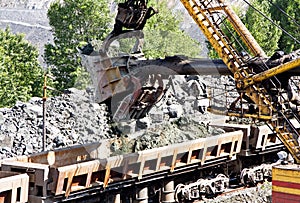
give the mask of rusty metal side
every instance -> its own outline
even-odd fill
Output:
[[[67,196],[73,191],[82,189],[90,187],[92,183],[91,179],[93,174],[91,173],[106,169],[102,167],[100,161],[98,160],[94,160],[92,161],[84,162],[76,164],[69,165],[61,167],[56,168],[58,175],[56,179],[56,184],[52,184],[57,186],[52,188],[52,192],[56,195],[60,194],[64,194]],[[77,176],[81,176],[82,180],[76,184],[74,184],[74,178]],[[67,183],[66,188],[64,188],[65,181],[65,179]]]
[[[31,182],[34,186],[30,195],[46,197],[50,194],[67,196],[73,191],[85,189],[97,185],[108,186],[111,182],[120,181],[135,177],[142,178],[147,174],[165,170],[171,172],[179,166],[194,163],[205,164],[206,160],[212,159],[224,156],[229,158],[240,152],[240,147],[233,147],[236,141],[240,146],[243,134],[242,131],[236,131],[223,134],[215,137],[203,138],[183,143],[176,144],[169,146],[116,156],[106,158],[92,159],[89,157],[82,158],[87,152],[91,152],[96,149],[99,144],[91,144],[90,149],[87,145],[83,148],[78,146],[71,148],[59,150],[55,152],[47,152],[34,156],[30,156],[27,160],[46,162],[43,158],[49,161],[49,156],[52,156],[51,160],[61,161],[60,165],[49,163],[45,164],[15,161],[4,161],[2,164],[2,170],[11,171],[15,170],[24,172],[29,174]],[[200,151],[207,152],[213,148],[218,150],[215,154],[203,153],[200,156]],[[227,144],[228,142],[230,146],[225,153],[222,146]],[[195,158],[195,152],[199,153],[197,158]]]
[[[63,173],[67,168],[80,167],[82,168],[72,175],[67,176],[70,180],[74,176],[84,174],[88,175],[85,187],[90,186],[91,175],[92,171],[101,169],[97,166],[91,168],[93,160],[96,159],[105,158],[109,156],[109,141],[104,141],[100,143],[92,143],[84,145],[70,147],[53,151],[49,151],[27,156],[23,156],[7,159],[1,161],[1,171],[18,172],[29,175],[30,189],[29,195],[33,202],[40,202],[42,197],[46,197],[51,194],[51,190],[55,195],[57,190],[63,190],[56,185],[64,183],[62,179]],[[87,171],[82,172],[83,168]],[[60,175],[59,171],[63,171]]]
[[[130,177],[137,177],[140,179],[146,174],[153,173],[164,170],[168,170],[172,172],[175,168],[184,165],[196,163],[205,164],[206,160],[209,160],[222,157],[227,157],[230,159],[240,152],[243,135],[243,131],[235,131],[212,137],[199,139],[183,143],[142,151],[135,153],[111,157],[106,160],[111,169],[121,173],[125,173]],[[125,168],[129,169],[127,171],[121,170]],[[228,144],[226,151],[224,146]]]
[[[262,152],[266,150],[274,148],[274,147],[283,146],[283,144],[272,130],[266,125],[260,125],[251,124],[253,125],[247,124],[237,124],[225,123],[223,124],[213,124],[212,126],[221,128],[227,131],[237,130],[241,130],[245,133],[244,134],[242,142],[242,149],[240,155],[244,156],[248,156],[252,154],[256,154],[258,152]],[[300,126],[295,126],[299,129]],[[293,120],[290,121],[293,122]]]
[[[104,188],[113,182],[120,181],[132,178],[137,178],[142,179],[144,175],[162,171],[166,171],[170,173],[178,167],[183,165],[194,164],[204,165],[206,162],[223,157],[227,159],[234,159],[235,154],[240,153],[243,135],[243,131],[235,131],[222,134],[218,136],[203,138],[183,143],[138,152],[105,158],[98,158],[91,156],[97,149],[98,144],[90,144],[90,148],[87,146],[84,148],[76,146],[76,147],[58,150],[54,152],[47,152],[34,156],[29,156],[27,161],[40,161],[45,164],[8,160],[2,162],[2,170],[11,171],[20,171],[29,174],[31,185],[35,185],[31,190],[31,194],[32,199],[40,197],[46,198],[50,195],[63,195],[68,196],[71,192],[86,189],[90,187],[102,185]],[[60,161],[60,165],[49,162],[49,155],[51,160]],[[87,157],[81,158],[89,152],[92,153]]]
[[[43,152],[31,155],[28,155],[27,158],[17,159],[17,161],[33,163],[45,164],[49,165],[53,167],[58,167],[73,164],[75,164],[82,161],[87,161],[95,159],[104,158],[109,157],[109,144],[110,144],[109,140],[103,140],[103,141],[95,143],[91,143],[83,145],[79,145],[56,150]]]
[[[164,147],[142,151],[135,153],[116,156],[100,160],[100,165],[105,166],[106,167],[101,169],[106,172],[102,183],[106,186],[111,182],[119,181],[135,177],[142,179],[144,175],[154,173],[165,170],[171,172],[178,167],[185,165],[197,163],[201,164],[205,164],[207,160],[211,160],[223,157],[230,159],[236,154],[240,152],[243,134],[242,131],[236,131],[223,134],[215,137],[203,138],[187,142]],[[203,151],[202,155],[198,154],[198,159],[191,157],[195,151]],[[229,143],[227,152],[223,146]],[[212,149],[218,150],[213,154],[209,151]],[[70,171],[75,170],[74,166]],[[73,173],[69,172],[67,173],[72,175]]]
[[[9,202],[13,203],[17,202],[22,203],[28,202],[28,193],[29,179],[28,175],[11,172],[1,171],[0,174],[0,201],[3,202]]]
[[[31,183],[30,189],[29,191],[29,195],[32,195],[47,196],[47,187],[49,171],[50,167],[49,166],[45,164],[33,163],[29,163],[16,161],[12,161],[8,160],[3,162],[1,168],[2,172],[17,172],[27,174],[29,177],[29,183]]]

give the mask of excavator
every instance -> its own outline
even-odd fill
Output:
[[[240,95],[238,99],[242,104],[242,100],[248,101],[249,107],[247,108],[235,106],[228,112],[228,115],[253,118],[265,121],[276,134],[284,144],[293,157],[296,163],[300,163],[300,158],[299,133],[297,129],[300,121],[297,109],[291,108],[290,103],[293,102],[291,96],[287,96],[289,89],[288,84],[283,80],[288,80],[286,72],[300,66],[299,50],[289,55],[274,54],[274,57],[265,60],[266,55],[254,38],[231,8],[222,0],[208,1],[180,0],[195,21],[230,71],[234,78],[237,89]],[[251,53],[255,58],[255,63],[251,60],[245,61],[242,56],[233,45],[233,44],[221,29],[221,24],[224,18],[228,19],[231,24],[247,46]]]
[[[202,61],[202,67],[190,66],[193,61],[174,57],[156,60],[145,60],[141,55],[141,47],[143,36],[142,30],[147,20],[157,12],[152,8],[148,8],[145,0],[128,0],[124,3],[120,3],[114,29],[101,46],[100,51],[95,54],[96,59],[100,53],[101,60],[88,60],[87,55],[93,56],[92,52],[82,55],[84,66],[89,69],[97,88],[98,101],[112,103],[113,96],[122,94],[123,103],[116,107],[119,116],[125,115],[125,111],[129,112],[129,117],[137,119],[146,115],[155,103],[163,97],[165,90],[163,83],[163,75],[174,74],[203,74],[212,73],[210,67],[214,67],[217,73],[223,75],[231,75],[234,80],[238,96],[230,106],[226,113],[229,116],[248,118],[264,122],[275,132],[292,156],[296,164],[300,164],[300,139],[299,130],[300,124],[299,109],[300,101],[298,96],[290,85],[290,80],[294,70],[300,67],[300,49],[288,54],[278,51],[269,58],[230,6],[223,0],[180,0],[223,62],[219,60]],[[114,58],[108,56],[108,48],[116,38],[136,38],[136,43],[130,56]],[[249,53],[239,51],[235,46],[235,40],[230,37],[224,29],[228,26],[228,22],[246,46]],[[169,71],[162,69],[158,70],[142,68],[143,76],[134,73],[141,67],[147,67],[151,65],[163,64]],[[142,82],[146,73],[157,75],[151,78],[145,86]],[[129,87],[134,89],[132,94],[126,95],[128,83],[134,84]],[[217,109],[210,109],[218,114]]]

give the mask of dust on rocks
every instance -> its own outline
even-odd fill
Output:
[[[48,98],[46,102],[46,120],[45,124],[46,132],[46,150],[78,144],[100,141],[104,139],[110,138],[111,134],[109,123],[109,118],[105,105],[93,103],[91,99],[91,95],[88,91],[73,89],[67,90],[64,95]],[[11,108],[0,108],[0,159],[21,155],[26,155],[42,151],[43,123],[43,106],[41,98],[32,98],[28,103],[18,102]]]

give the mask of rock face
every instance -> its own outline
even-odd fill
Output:
[[[107,115],[106,106],[91,102],[91,94],[86,91],[74,89],[69,89],[62,96],[52,97],[46,100],[46,149],[50,149],[91,142],[99,141],[110,137],[111,135],[109,124],[109,116]],[[43,133],[43,103],[41,98],[33,98],[27,103],[18,102],[13,108],[4,108],[0,109],[0,158],[4,158],[19,155],[29,154],[41,151],[43,145],[42,141]]]
[[[0,3],[0,5],[1,7],[12,8],[32,9],[45,9],[49,8],[50,4],[55,0],[44,0],[40,1],[36,0],[2,0]]]
[[[142,119],[136,121],[131,119],[120,123],[113,123],[105,105],[103,104],[94,103],[93,90],[86,90],[68,89],[61,96],[51,97],[46,100],[46,120],[45,124],[46,136],[46,150],[74,145],[100,141],[104,139],[113,138],[112,151],[114,154],[127,153],[149,149],[209,136],[224,133],[218,129],[214,129],[209,126],[209,120],[211,120],[213,115],[206,113],[202,114],[191,102],[196,100],[197,96],[188,94],[187,84],[174,78],[176,94],[170,90],[168,92],[169,96],[161,100],[159,105],[155,106],[148,116]],[[19,102],[11,108],[0,108],[0,159],[21,155],[26,155],[42,151],[43,147],[43,103],[42,98],[32,98],[28,103]]]
[[[44,62],[42,56],[44,53],[44,44],[53,42],[53,37],[47,16],[47,10],[53,0],[46,1],[28,0],[23,1],[13,0],[2,0],[0,3],[0,29],[4,29],[8,26],[13,33],[21,33],[25,34],[25,39],[32,43],[38,49],[40,57],[39,56],[39,61],[42,65]]]

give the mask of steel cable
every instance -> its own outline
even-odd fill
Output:
[[[246,0],[242,0],[247,4],[253,9],[261,15],[266,19],[272,23],[274,25],[281,30],[286,34],[292,39],[299,44],[300,44],[300,41],[295,38],[294,36],[289,33],[284,29],[278,25],[271,19],[268,17],[263,13],[256,8],[250,3]]]

